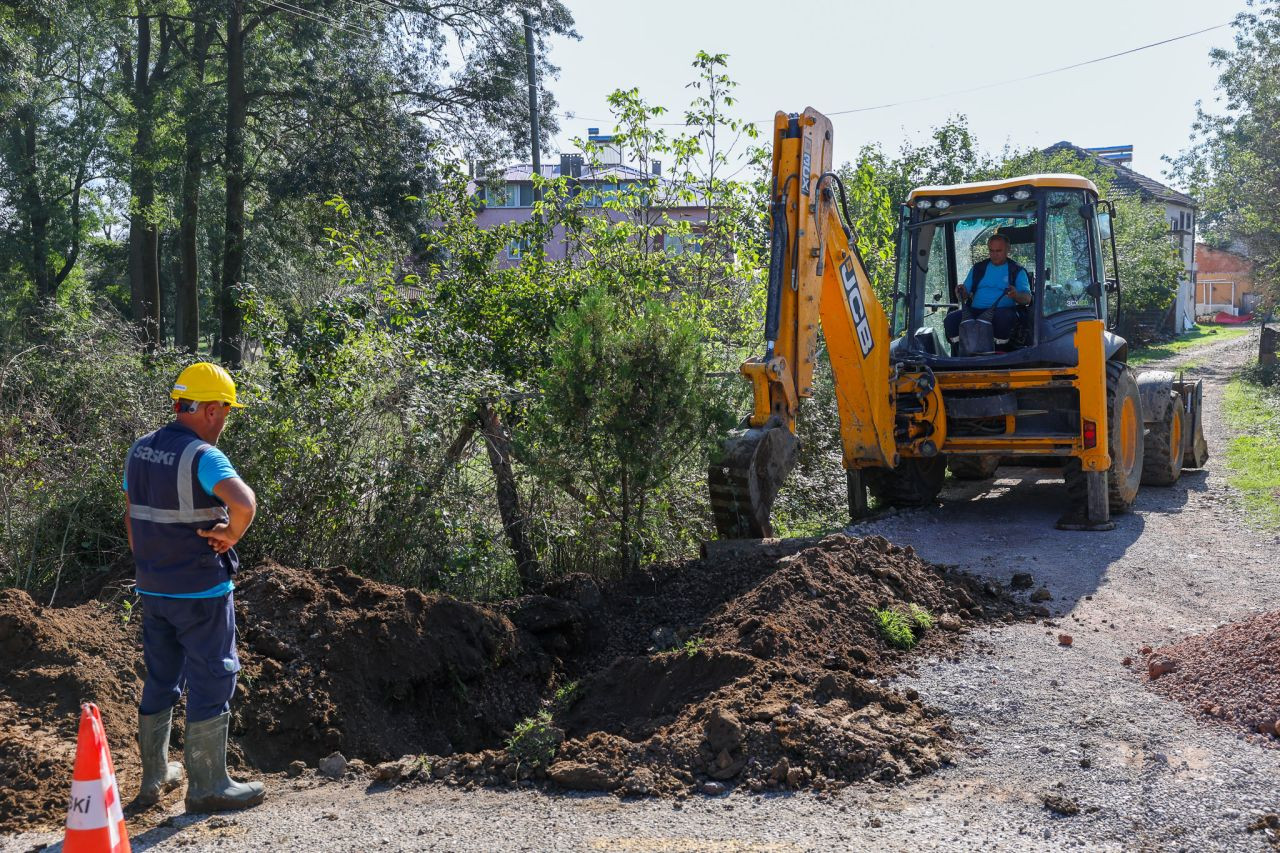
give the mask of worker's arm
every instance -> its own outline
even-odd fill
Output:
[[[1028,292],[1021,291],[1011,286],[1006,289],[1005,294],[1018,305],[1023,306],[1030,304],[1032,300],[1032,295]]]
[[[1015,280],[1015,285],[1006,288],[1005,294],[1018,305],[1023,306],[1030,304],[1032,300],[1032,295],[1028,279],[1025,271],[1019,270]]]
[[[207,530],[198,531],[200,535],[208,539],[212,548],[219,554],[224,553],[234,546],[244,535],[256,515],[256,496],[250,487],[240,477],[232,477],[220,481],[213,488],[214,495],[226,505],[230,520]]]

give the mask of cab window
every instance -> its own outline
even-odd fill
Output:
[[[1097,258],[1090,250],[1088,215],[1091,209],[1083,191],[1055,191],[1048,194],[1045,236],[1045,279],[1043,313],[1048,315],[1067,310],[1083,308],[1092,310],[1095,306],[1089,287],[1100,278],[1095,268]]]

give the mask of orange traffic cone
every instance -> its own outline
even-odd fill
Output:
[[[121,806],[118,786],[99,710],[93,703],[85,703],[82,707],[75,764],[62,853],[127,853],[131,850]]]

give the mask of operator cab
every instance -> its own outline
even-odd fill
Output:
[[[897,277],[891,315],[894,357],[924,362],[938,369],[1076,363],[1072,335],[1077,323],[1086,319],[1108,319],[1107,292],[1118,292],[1118,282],[1106,277],[1103,242],[1111,242],[1112,270],[1115,258],[1110,232],[1110,205],[1099,201],[1096,186],[1086,178],[1064,174],[1043,174],[990,182],[926,187],[913,190],[903,208],[900,226]],[[1003,235],[1010,243],[1009,259],[1026,271],[1032,294],[1030,305],[1019,307],[1013,335],[986,351],[969,352],[961,345],[955,355],[943,325],[948,313],[962,309],[955,292],[976,264],[988,258],[987,241],[994,234]],[[1124,342],[1112,335],[1107,344],[1109,353]]]

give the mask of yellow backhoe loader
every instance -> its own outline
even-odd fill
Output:
[[[887,313],[877,298],[850,231],[842,183],[832,170],[832,123],[813,108],[799,114],[778,113],[774,122],[770,254],[764,354],[742,363],[741,372],[753,384],[754,409],[708,467],[711,504],[721,538],[770,538],[772,504],[797,455],[796,421],[802,399],[811,397],[820,323],[834,381],[852,520],[868,513],[868,490],[881,505],[922,506],[936,501],[948,467],[958,479],[991,477],[1003,461],[1062,467],[1067,489],[1065,513],[1057,524],[1065,529],[1104,530],[1114,527],[1111,515],[1129,510],[1141,484],[1171,485],[1184,467],[1201,467],[1208,457],[1201,424],[1201,385],[1158,370],[1138,375],[1127,365],[1128,344],[1113,331],[1122,293],[1118,279],[1104,274],[1104,249],[1115,263],[1114,210],[1089,179],[1067,174],[1041,174],[996,181],[916,188],[901,210],[896,278]],[[1011,337],[1000,341],[957,298],[969,269],[984,258],[992,234],[1004,235],[1011,257],[1030,279],[1031,303],[1019,309]],[[944,333],[944,318],[960,311],[958,335]]]

